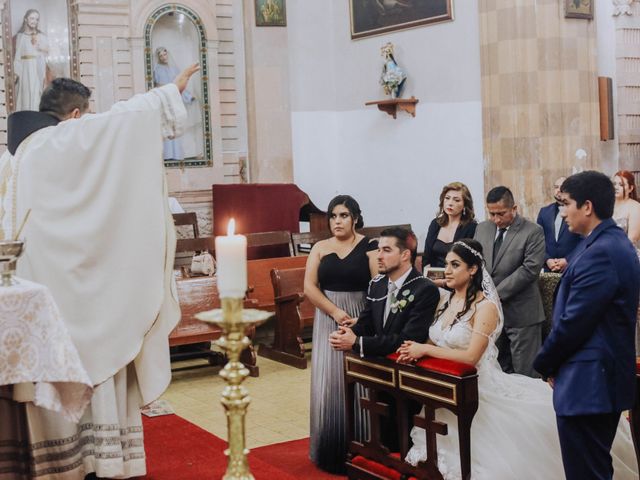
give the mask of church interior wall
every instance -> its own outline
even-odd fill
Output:
[[[289,31],[294,20],[288,18],[288,27],[256,27],[255,0],[243,0],[244,16],[247,117],[249,145],[249,181],[257,183],[283,182],[287,183],[293,181],[291,134],[292,124],[290,102],[290,73],[288,57],[292,46],[289,41]],[[290,9],[294,7],[294,2],[287,2],[287,17]],[[298,2],[301,8],[307,8],[309,2]]]
[[[167,170],[169,190],[189,210],[196,210],[206,230],[211,223],[210,184],[217,183],[294,181],[321,207],[337,193],[350,193],[360,200],[368,225],[408,222],[423,236],[436,208],[441,186],[455,180],[468,184],[475,198],[478,218],[484,218],[483,199],[486,190],[499,182],[511,186],[526,215],[532,216],[547,199],[547,185],[557,173],[570,173],[573,168],[598,168],[609,174],[620,168],[638,169],[639,81],[637,65],[640,61],[640,2],[630,2],[631,15],[613,15],[614,1],[595,2],[595,21],[564,18],[558,0],[526,0],[513,5],[512,38],[503,39],[497,56],[490,38],[502,27],[487,20],[490,9],[506,9],[507,3],[453,1],[454,21],[351,40],[349,2],[337,0],[318,2],[287,1],[287,27],[256,27],[255,0],[185,0],[180,3],[198,14],[206,34],[212,141],[212,166],[204,168],[172,168]],[[164,0],[69,0],[76,38],[79,78],[93,90],[91,109],[100,113],[114,103],[146,90],[144,24]],[[364,102],[386,99],[379,81],[382,65],[380,47],[387,42],[395,44],[395,57],[408,76],[403,96],[419,98],[415,118],[400,111],[396,120]],[[563,103],[557,116],[531,111],[527,88],[513,89],[514,98],[509,99],[495,80],[512,68],[536,71],[540,100],[548,111]],[[604,143],[598,140],[597,90],[594,79],[599,75],[613,77],[616,139]],[[0,151],[7,140],[4,81],[0,87]],[[563,140],[544,138],[542,131],[561,116]],[[538,144],[512,141],[512,150],[502,148],[510,131],[517,137],[536,136]],[[574,52],[574,62],[550,68],[550,62]],[[578,165],[573,154],[578,147],[588,150],[586,163]],[[570,86],[577,81],[581,97],[573,99]],[[530,27],[517,31],[520,19],[536,31],[529,39]],[[557,84],[556,92],[544,92],[544,85]],[[496,117],[490,113],[506,107],[507,114]],[[5,51],[0,37],[0,62],[4,62]],[[566,94],[559,103],[553,99]]]
[[[289,2],[288,7],[291,85],[293,161],[295,183],[310,195],[315,204],[323,207],[338,193],[350,193],[360,202],[366,224],[373,225],[409,222],[422,237],[436,211],[439,193],[444,184],[459,180],[468,185],[478,205],[475,210],[482,216],[483,180],[482,135],[480,91],[480,60],[478,44],[478,14],[475,2],[454,2],[454,21],[355,40],[350,39],[348,2],[333,0],[325,2]],[[408,76],[403,96],[419,98],[415,118],[401,111],[395,119],[373,107],[366,107],[364,102],[384,99],[385,95],[379,82],[383,61],[379,49],[390,40],[395,46],[395,58]]]

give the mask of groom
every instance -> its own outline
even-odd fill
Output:
[[[559,284],[553,312],[553,326],[534,362],[534,368],[543,375],[554,389],[553,397],[566,480],[612,479],[613,470],[610,452],[621,413],[634,405],[635,374],[635,331],[640,285],[640,265],[635,249],[624,233],[611,218],[614,206],[614,188],[609,178],[600,172],[588,171],[573,175],[565,180],[561,187],[562,213],[570,231],[585,237],[577,246]]]
[[[439,290],[430,280],[425,278],[412,266],[416,256],[417,241],[413,232],[402,228],[389,228],[382,232],[379,240],[377,257],[379,274],[370,283],[366,304],[353,328],[342,326],[330,335],[330,343],[335,350],[354,350],[362,356],[385,356],[396,351],[405,340],[424,342],[428,336],[428,330],[433,321],[434,313],[439,301]]]
[[[438,288],[429,280],[425,278],[412,266],[416,258],[417,240],[413,232],[400,228],[390,228],[383,231],[379,239],[377,257],[379,274],[370,283],[365,307],[360,314],[356,324],[351,328],[343,326],[331,334],[329,341],[335,350],[352,350],[359,353],[361,357],[385,356],[396,351],[406,339],[424,343],[427,339],[429,326],[433,323],[434,314],[440,298]],[[383,419],[381,441],[392,451],[397,451],[400,442],[396,434],[397,419],[394,399],[379,393],[379,399],[387,403],[390,408],[389,415]],[[420,410],[420,406],[416,403],[407,412],[409,419]]]

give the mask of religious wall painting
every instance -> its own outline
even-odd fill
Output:
[[[255,0],[255,6],[256,26],[286,26],[286,0]]]
[[[210,166],[212,162],[210,116],[208,85],[207,44],[204,27],[198,15],[190,9],[181,5],[171,4],[159,8],[150,17],[145,26],[145,73],[147,90],[172,82],[183,69],[192,64],[200,63],[201,71],[193,75],[182,97],[187,114],[187,120],[183,135],[174,139],[168,139],[163,142],[163,156],[166,167],[185,167]]]
[[[572,18],[593,19],[594,0],[565,0],[565,18]]]
[[[38,110],[40,98],[43,90],[54,78],[61,77],[77,78],[77,40],[76,29],[67,0],[10,0],[6,2],[2,17],[2,32],[5,49],[5,99],[8,112],[24,110]]]
[[[351,38],[356,39],[368,36],[381,34],[393,31],[416,27],[428,24],[453,20],[452,0],[350,0]]]

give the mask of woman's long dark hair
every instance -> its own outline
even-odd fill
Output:
[[[463,211],[460,220],[460,225],[465,225],[474,221],[475,217],[473,201],[471,194],[467,186],[460,182],[454,182],[444,186],[440,194],[438,212],[436,218],[436,222],[442,227],[447,226],[449,221],[449,217],[444,211],[444,198],[449,191],[459,192],[463,199]]]
[[[449,251],[454,253],[459,256],[464,263],[469,267],[476,266],[478,271],[472,276],[466,292],[465,303],[464,307],[456,316],[452,325],[455,323],[471,309],[478,293],[482,291],[482,269],[484,261],[482,257],[482,247],[480,243],[472,239],[466,238],[458,241],[453,244]],[[444,312],[450,304],[448,300],[435,315],[438,316]],[[472,250],[477,251],[477,256]]]

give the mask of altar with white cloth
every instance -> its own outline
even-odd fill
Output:
[[[29,446],[26,424],[25,401],[58,414],[74,424],[79,421],[90,401],[93,389],[89,376],[82,364],[77,350],[73,343],[59,310],[48,288],[36,283],[19,279],[15,285],[8,287],[0,287],[0,479],[29,478],[26,450]]]

